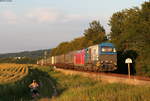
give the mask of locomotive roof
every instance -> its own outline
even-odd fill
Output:
[[[107,46],[114,47],[114,44],[112,43],[105,42],[107,43],[102,43],[98,45],[103,46]]]

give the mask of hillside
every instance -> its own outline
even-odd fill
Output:
[[[29,51],[20,52],[16,53],[10,53],[0,54],[0,58],[7,58],[20,57],[24,57],[35,58],[39,58],[43,56],[44,56],[44,52],[47,51],[47,54],[49,54],[51,49],[45,49],[43,50]]]
[[[50,50],[52,49],[47,49],[43,50],[31,51],[26,51],[22,52],[14,53],[0,54],[0,63],[12,63],[27,64],[36,64],[37,60],[43,58],[44,58],[44,54],[47,56],[45,57],[48,57],[50,53]],[[45,53],[46,52],[46,55]]]

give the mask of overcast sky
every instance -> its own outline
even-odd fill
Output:
[[[6,1],[10,1],[8,0],[1,0],[0,3],[0,53],[7,53],[25,51],[52,48],[58,45],[60,42],[73,40],[74,38],[82,36],[85,29],[88,28],[89,22],[93,21],[94,20],[99,20],[106,30],[107,33],[109,33],[109,26],[107,25],[108,21],[112,15],[114,13],[123,9],[130,8],[137,6],[140,7],[140,5],[145,1],[149,1],[147,0],[12,0],[12,2],[3,2]]]

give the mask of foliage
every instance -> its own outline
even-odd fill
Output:
[[[136,7],[134,8],[124,10],[113,14],[110,21],[109,20],[109,24],[111,27],[111,31],[110,35],[111,37],[111,41],[115,43],[117,46],[119,51],[124,51],[130,50],[135,51],[138,55],[138,57],[133,61],[136,61],[136,69],[138,74],[144,75],[145,73],[142,68],[150,68],[150,65],[148,61],[150,61],[150,43],[149,45],[150,41],[150,2],[145,2],[142,6],[141,8]],[[150,69],[146,69],[148,70]]]
[[[86,39],[92,41],[93,46],[94,44],[98,44],[104,41],[106,36],[105,34],[105,30],[104,30],[103,26],[101,26],[100,22],[99,22],[95,20],[93,21],[89,24],[91,26],[89,28],[85,30],[84,34]]]

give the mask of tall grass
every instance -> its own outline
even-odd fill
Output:
[[[150,101],[150,86],[137,86],[124,84],[114,83],[110,84],[99,81],[96,81],[89,78],[84,77],[77,75],[65,75],[61,73],[57,72],[50,72],[52,73],[48,73],[54,78],[54,80],[58,82],[56,82],[57,88],[59,91],[59,96],[52,99],[50,100],[53,101]]]

